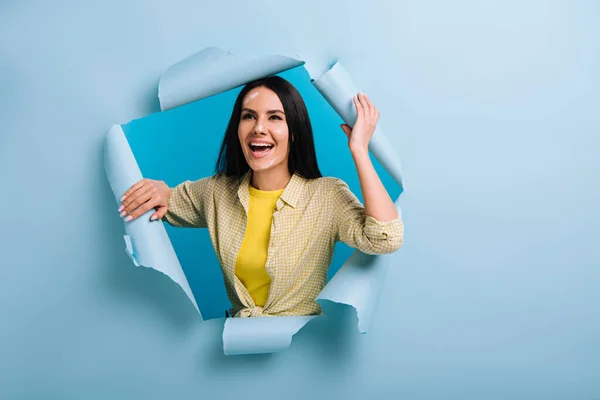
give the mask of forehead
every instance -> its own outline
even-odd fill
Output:
[[[243,105],[252,108],[260,109],[261,108],[281,108],[282,104],[279,98],[276,93],[269,89],[265,87],[259,87],[253,89],[246,94],[242,102]]]

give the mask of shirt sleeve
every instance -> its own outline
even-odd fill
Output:
[[[180,227],[185,227],[206,228],[207,224],[205,212],[205,207],[206,199],[210,198],[210,176],[196,181],[186,181],[171,189],[171,196],[168,203],[168,210],[162,220],[173,226]]]
[[[354,248],[366,254],[388,254],[397,251],[401,246],[403,242],[404,225],[400,216],[393,220],[382,222],[373,217],[366,215],[364,207],[351,191],[346,183],[336,178],[334,189],[334,200],[333,204],[334,226],[336,234],[336,241],[341,241]]]

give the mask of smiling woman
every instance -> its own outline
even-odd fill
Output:
[[[171,189],[162,181],[143,179],[131,187],[124,195],[119,210],[126,221],[131,221],[154,207],[155,211],[151,219],[161,218],[175,227],[207,227],[223,273],[227,293],[232,305],[230,315],[239,317],[321,314],[321,309],[314,299],[325,285],[335,243],[340,241],[365,253],[380,254],[396,251],[402,244],[403,224],[368,155],[368,146],[380,114],[366,95],[360,93],[353,98],[358,117],[352,130],[348,125],[342,125],[357,171],[364,200],[364,207],[341,179],[321,176],[317,162],[311,122],[303,99],[294,86],[281,77],[274,76],[246,84],[236,99],[220,150],[214,175],[193,182],[186,181]]]
[[[240,176],[250,170],[254,171],[252,181],[253,187],[264,190],[272,190],[285,187],[294,171],[309,180],[322,177],[317,164],[312,128],[307,109],[300,94],[292,84],[280,77],[275,76],[251,82],[244,87],[238,96],[225,135],[217,163],[217,172],[223,171],[230,176]]]

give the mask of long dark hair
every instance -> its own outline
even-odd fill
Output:
[[[228,176],[235,176],[242,177],[250,168],[245,159],[238,136],[238,128],[241,117],[242,102],[247,93],[258,87],[265,87],[276,93],[283,106],[289,133],[289,146],[288,167],[290,174],[297,173],[307,179],[314,179],[322,176],[318,166],[311,124],[306,106],[299,92],[290,82],[278,76],[273,76],[253,81],[245,85],[237,97],[222,143],[215,169],[216,173],[224,172]]]

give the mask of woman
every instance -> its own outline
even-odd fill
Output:
[[[232,304],[231,315],[238,317],[305,315],[319,314],[321,310],[315,299],[326,283],[335,243],[341,241],[365,253],[374,254],[392,253],[401,247],[403,235],[403,224],[392,201],[373,167],[368,152],[368,146],[380,114],[366,95],[360,93],[353,99],[358,116],[353,129],[345,124],[341,126],[348,139],[348,145],[356,167],[364,200],[364,207],[341,179],[321,176],[317,163],[312,130],[307,110],[302,98],[294,86],[282,78],[274,76],[246,84],[237,98],[221,147],[215,175],[192,182],[187,181],[171,189],[162,181],[144,179],[133,185],[122,197],[119,211],[126,221],[131,221],[154,208],[152,220],[160,218],[176,227],[207,227],[223,272],[227,293]]]

